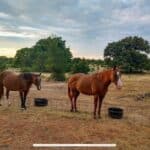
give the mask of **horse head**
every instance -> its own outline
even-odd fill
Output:
[[[122,81],[121,80],[121,73],[119,69],[120,68],[118,68],[115,66],[114,66],[111,71],[111,81],[115,84],[118,89],[121,89],[123,85]]]
[[[41,90],[41,73],[39,74],[34,74],[32,80],[33,78],[33,85],[34,83],[37,88],[37,90]]]

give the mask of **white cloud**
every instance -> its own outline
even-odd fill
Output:
[[[2,12],[0,12],[0,18],[4,19],[8,19],[12,18],[12,16],[6,13]]]
[[[19,29],[23,30],[36,31],[41,31],[41,29],[32,27],[30,26],[19,26]]]
[[[26,38],[33,38],[36,36],[34,34],[22,32],[22,33],[13,32],[9,31],[0,31],[0,36],[3,37],[13,37]]]

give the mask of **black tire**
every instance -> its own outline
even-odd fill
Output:
[[[34,101],[34,105],[37,106],[47,106],[48,104],[48,100],[45,98],[35,98]]]
[[[123,109],[115,107],[110,107],[112,108],[108,108],[108,115],[112,118],[117,119],[121,119],[123,116]]]

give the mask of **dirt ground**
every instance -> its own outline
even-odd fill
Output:
[[[30,150],[51,149],[49,148],[33,148],[32,145],[34,143],[115,143],[117,144],[116,148],[109,148],[107,149],[123,150],[149,150],[150,146],[150,75],[127,75],[123,76],[123,80],[124,86],[122,90],[117,90],[114,85],[111,85],[102,105],[102,119],[96,120],[92,119],[93,103],[93,97],[90,96],[80,95],[78,101],[79,113],[73,113],[69,112],[70,107],[70,103],[67,94],[67,83],[61,83],[47,82],[43,81],[41,91],[37,91],[35,87],[32,87],[28,96],[27,104],[28,108],[25,112],[20,109],[20,105],[19,94],[16,92],[10,92],[10,100],[12,101],[12,105],[9,108],[7,105],[7,100],[3,101],[3,106],[0,107],[0,150]],[[124,115],[123,119],[113,119],[108,117],[108,108],[112,106],[124,108]],[[34,97],[42,97],[47,98],[49,102],[48,106],[44,107],[34,107]],[[68,150],[76,149],[90,150],[93,148],[52,148],[55,149]],[[96,148],[99,149],[105,149],[107,148]]]

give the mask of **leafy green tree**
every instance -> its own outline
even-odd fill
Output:
[[[31,67],[33,63],[33,58],[32,60],[30,56],[31,54],[31,48],[23,48],[19,50],[18,50],[15,56],[14,61],[14,66],[18,68],[21,68],[21,70],[25,70],[26,72],[26,68],[28,70],[27,68],[31,68]]]
[[[16,67],[20,67],[23,71],[27,70],[44,72],[51,72],[52,74],[52,78],[56,80],[64,80],[64,73],[70,69],[71,59],[72,59],[72,55],[69,48],[67,48],[64,39],[63,41],[61,37],[51,36],[53,37],[49,37],[46,39],[42,39],[37,42],[32,48],[24,48],[20,50],[17,51],[15,58],[15,63],[14,63]]]
[[[8,68],[12,67],[13,59],[14,58],[8,58],[4,56],[0,56],[0,71],[2,71]]]
[[[147,61],[146,63],[145,61],[145,69],[149,71],[150,71],[150,57]]]
[[[48,37],[47,39],[41,40],[40,41],[36,43],[35,47],[39,46],[39,49],[43,51],[43,55],[38,55],[40,59],[38,60],[45,61],[40,63],[40,64],[44,64],[45,63],[46,68],[48,68],[51,73],[52,71],[52,78],[56,80],[64,80],[64,74],[67,70],[69,65],[71,62],[72,55],[69,48],[66,48],[66,45],[64,39],[63,41],[61,37]],[[42,60],[41,58],[42,56]],[[44,58],[45,56],[45,60]]]
[[[0,56],[0,71],[2,71],[6,69],[7,67],[7,60],[8,62],[7,57],[1,56]]]
[[[146,70],[146,65],[145,65],[148,60],[148,55],[150,52],[150,47],[149,42],[140,37],[135,36],[133,37],[127,37],[117,42],[113,42],[108,44],[104,51],[104,53],[105,63],[109,66],[117,65],[122,67],[122,70],[123,68],[125,72],[142,72],[145,68]]]

